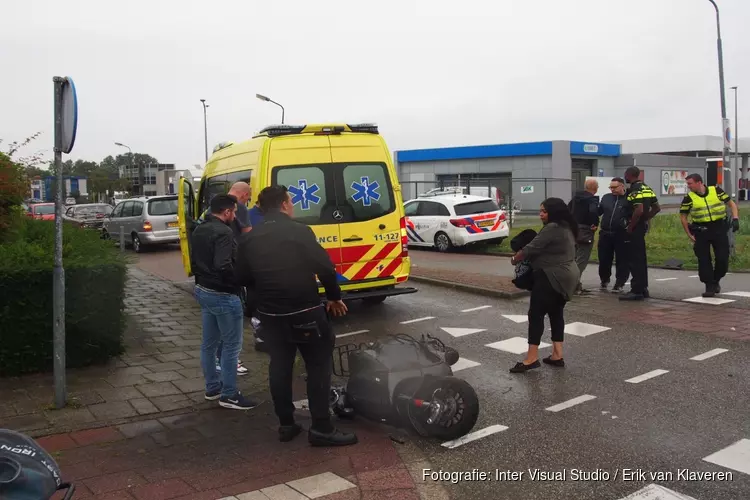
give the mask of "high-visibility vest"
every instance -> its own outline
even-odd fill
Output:
[[[705,197],[700,196],[692,191],[688,193],[692,202],[690,213],[691,219],[693,223],[702,224],[726,219],[726,208],[725,203],[720,199],[715,186],[708,186]]]

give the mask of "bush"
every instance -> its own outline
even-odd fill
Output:
[[[11,227],[12,240],[0,245],[0,376],[49,371],[53,368],[53,278],[54,256],[54,222],[35,220],[21,217],[14,220]],[[100,239],[98,232],[78,228],[65,224],[64,229],[63,263],[65,268],[66,342],[66,365],[71,368],[106,362],[109,358],[122,353],[122,336],[125,324],[123,300],[125,291],[126,265],[123,257],[110,243]]]
[[[7,238],[7,232],[17,208],[22,202],[29,189],[29,185],[23,168],[12,160],[8,155],[0,152],[0,243]]]

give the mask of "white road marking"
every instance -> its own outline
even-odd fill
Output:
[[[723,353],[728,352],[728,349],[720,348],[715,349],[711,350],[699,355],[690,358],[690,360],[701,361],[708,359],[715,356]]]
[[[454,373],[458,371],[477,366],[480,366],[480,363],[460,357],[458,361],[453,365],[452,364],[451,368]]]
[[[721,293],[721,295],[725,295],[732,296],[741,297],[745,298],[750,297],[750,292],[740,291],[735,291],[733,292],[725,292]]]
[[[586,337],[598,333],[610,330],[610,328],[597,325],[579,322],[576,322],[565,325],[564,333],[572,335],[582,337]]]
[[[621,500],[696,500],[695,498],[677,492],[660,485],[655,484],[651,484],[627,496],[620,499]]]
[[[716,452],[702,459],[702,460],[724,467],[748,474],[750,474],[750,439],[743,439],[730,446]]]
[[[491,308],[494,306],[488,305],[483,305],[485,306],[481,306],[468,309],[461,310],[462,313],[471,312],[477,311],[485,309]]]
[[[692,275],[690,276],[688,277],[690,278],[699,278],[699,275]]]
[[[304,399],[302,400],[296,401],[293,403],[296,409],[305,410],[309,409],[308,399]]]
[[[596,399],[596,396],[590,395],[583,395],[577,397],[550,407],[546,408],[547,411],[558,412],[571,407],[591,400]]]
[[[670,281],[679,279],[674,277],[670,277],[668,278],[663,278],[653,280],[655,281],[660,281],[658,282],[665,281]]]
[[[455,440],[449,441],[442,443],[442,446],[446,448],[453,449],[465,444],[479,439],[493,434],[507,430],[507,426],[496,424],[474,432],[469,433]]]
[[[503,317],[512,321],[516,323],[524,323],[528,321],[528,316],[526,315],[502,315]]]
[[[528,342],[527,338],[521,337],[515,337],[508,339],[485,345],[491,348],[508,352],[515,354],[525,354],[528,349]],[[550,347],[550,344],[541,342],[538,348]]]
[[[336,335],[336,338],[342,338],[346,337],[360,334],[367,333],[370,331],[368,330],[358,330],[360,331],[355,331],[342,334]]]
[[[411,320],[403,321],[399,324],[409,324],[424,321],[432,319],[435,319],[435,317],[430,317],[432,316],[428,317],[424,317]]]
[[[626,382],[636,384],[656,377],[665,374],[669,372],[668,370],[658,369],[643,374],[636,377],[626,380]]]
[[[695,297],[687,299],[683,299],[683,301],[688,302],[703,304],[718,305],[734,302],[734,300],[717,298],[713,297]]]
[[[486,331],[485,329],[465,328],[451,328],[441,327],[441,331],[442,330],[454,337],[460,337],[472,334],[481,332]]]

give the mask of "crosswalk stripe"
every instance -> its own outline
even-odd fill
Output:
[[[449,449],[453,449],[465,444],[493,434],[507,430],[507,426],[496,424],[474,432],[469,433],[455,440],[445,442],[440,445]]]
[[[435,319],[435,317],[429,316],[428,317],[424,317],[410,320],[404,321],[403,321],[399,324],[409,324],[424,321],[432,319]]]
[[[483,305],[485,306],[481,306],[468,309],[461,310],[462,313],[471,312],[477,311],[485,309],[492,308],[492,306],[490,305]]]
[[[547,411],[558,412],[571,407],[591,400],[596,399],[596,396],[590,395],[583,395],[577,397],[550,407],[546,408]]]
[[[689,360],[702,361],[723,353],[728,352],[728,349],[722,348],[716,348],[691,358]]]
[[[625,382],[636,384],[656,377],[664,374],[668,373],[669,370],[657,369],[652,371],[651,371],[627,380]]]
[[[336,335],[336,338],[342,338],[360,334],[367,333],[370,331],[368,330],[358,330],[360,331],[355,331]]]

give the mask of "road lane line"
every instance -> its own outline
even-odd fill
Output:
[[[563,410],[568,408],[591,400],[596,399],[596,396],[586,394],[569,400],[550,407],[546,408],[547,411],[556,412]]]
[[[654,281],[669,281],[676,280],[679,278],[671,277],[669,278],[654,279],[656,280]]]
[[[728,352],[728,349],[720,348],[715,348],[717,349],[710,350],[706,352],[699,355],[694,356],[689,360],[702,361],[708,359],[715,356],[723,353]]]
[[[409,324],[424,321],[432,319],[435,319],[435,317],[430,317],[432,316],[428,317],[424,317],[411,320],[403,321],[399,324]]]
[[[481,306],[463,310],[460,311],[463,313],[472,312],[490,308],[494,307],[490,305],[483,305],[485,306]]]
[[[360,331],[355,331],[336,335],[336,338],[341,338],[360,334],[367,333],[370,331],[368,330],[358,330]]]
[[[474,432],[469,433],[455,440],[445,442],[440,445],[446,448],[453,449],[465,444],[479,439],[493,434],[507,430],[507,426],[496,424]]]
[[[668,370],[658,369],[643,374],[633,378],[626,380],[626,382],[636,384],[656,377],[664,374],[668,373]]]
[[[689,278],[699,278],[699,275],[690,275]]]

